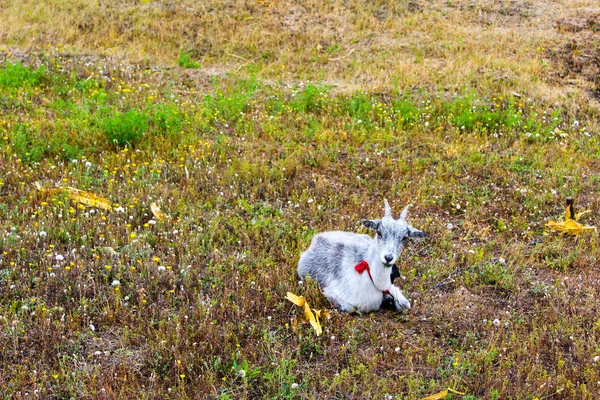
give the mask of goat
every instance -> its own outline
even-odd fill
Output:
[[[404,248],[404,241],[410,238],[426,238],[426,234],[408,224],[406,218],[410,205],[406,206],[397,220],[392,217],[392,212],[387,200],[384,198],[385,212],[383,219],[361,221],[363,226],[376,231],[374,239],[368,235],[339,231],[323,232],[314,236],[308,249],[299,256],[298,274],[302,279],[308,275],[318,282],[324,295],[343,312],[369,312],[379,310],[386,299],[392,298],[396,310],[410,309],[410,304],[399,288],[393,285],[390,278],[392,267]]]

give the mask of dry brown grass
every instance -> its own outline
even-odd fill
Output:
[[[344,90],[386,91],[419,87],[437,90],[460,88],[474,88],[485,94],[506,95],[517,92],[552,102],[565,101],[567,94],[585,100],[590,87],[586,82],[559,79],[548,73],[554,61],[546,52],[561,48],[571,41],[571,32],[560,28],[562,21],[598,11],[595,1],[427,1],[326,2],[262,1],[192,1],[170,2],[144,1],[61,1],[45,2],[8,0],[0,8],[0,29],[5,46],[32,51],[43,49],[45,45],[61,46],[74,53],[104,53],[129,62],[174,65],[181,50],[187,52],[208,71],[231,72],[251,63],[257,65],[260,78],[285,81],[310,80],[337,84]]]

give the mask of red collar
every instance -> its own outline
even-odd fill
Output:
[[[360,274],[361,274],[366,270],[368,274],[370,279],[375,287],[377,288],[371,274],[370,268],[368,263],[365,259],[358,264],[354,267],[355,270]],[[385,290],[381,292],[385,293],[383,294],[390,294],[390,290]]]

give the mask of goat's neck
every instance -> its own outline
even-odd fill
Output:
[[[377,244],[376,239],[373,239],[366,253],[365,260],[369,265],[373,279],[376,281],[385,279],[386,272],[388,275],[392,272],[387,270],[381,261],[379,254],[379,250]]]

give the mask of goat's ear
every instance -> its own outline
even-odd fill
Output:
[[[411,238],[412,239],[424,239],[428,237],[429,236],[425,233],[417,229],[412,227],[413,226],[408,226],[408,232],[407,236]]]
[[[376,230],[380,227],[381,222],[382,221],[378,219],[376,220],[363,220],[362,223],[364,227],[371,229]]]

